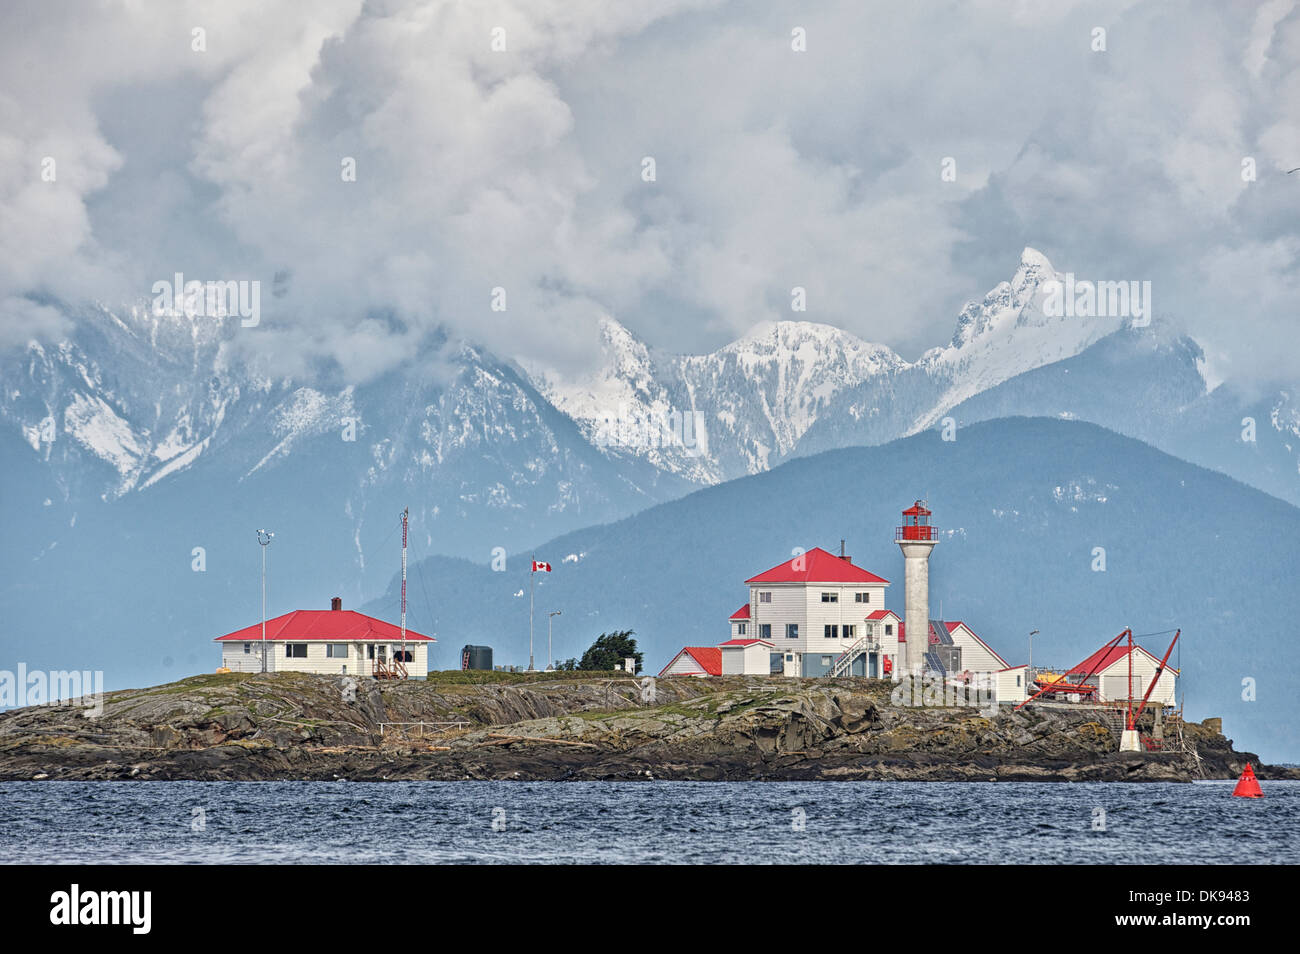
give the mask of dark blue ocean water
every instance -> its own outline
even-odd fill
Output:
[[[268,783],[132,782],[66,783],[46,782],[0,783],[0,859],[5,862],[270,863],[478,862],[823,863],[1300,863],[1300,782],[1266,782],[1264,799],[1232,799],[1232,782],[1187,784],[903,783],[538,783],[508,782]]]

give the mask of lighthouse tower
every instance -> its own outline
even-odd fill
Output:
[[[904,556],[905,641],[899,667],[900,672],[919,673],[925,671],[925,655],[928,649],[929,623],[928,580],[928,564],[932,549],[938,541],[936,529],[930,524],[931,511],[919,500],[902,512],[903,525],[897,528],[895,538]]]

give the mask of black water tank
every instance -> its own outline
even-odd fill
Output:
[[[465,645],[462,650],[462,670],[493,670],[493,652],[491,646]]]

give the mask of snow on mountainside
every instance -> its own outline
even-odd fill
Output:
[[[78,329],[77,337],[48,346],[32,341],[26,348],[0,355],[4,389],[0,397],[0,421],[15,426],[52,471],[57,485],[70,495],[80,487],[108,500],[149,485],[197,460],[241,393],[241,383],[226,367],[223,332],[220,323],[157,315],[139,307],[120,314],[98,307],[74,316]]]
[[[487,533],[557,532],[566,522],[616,518],[689,489],[764,471],[784,460],[837,447],[882,443],[934,426],[946,416],[1052,414],[1094,420],[1287,497],[1300,461],[1300,411],[1285,391],[1258,405],[1240,407],[1209,371],[1213,363],[1195,343],[1153,328],[1135,328],[1121,317],[1052,317],[1044,312],[1044,283],[1061,277],[1043,255],[1026,247],[1012,277],[961,310],[950,342],[909,363],[890,349],[831,326],[801,321],[767,322],[709,355],[671,355],[651,349],[611,317],[599,325],[604,362],[590,374],[568,378],[522,360],[522,368],[467,345],[431,342],[402,369],[358,387],[259,377],[232,356],[238,323],[98,307],[70,316],[76,329],[70,340],[0,353],[0,426],[48,470],[63,498],[113,500],[168,485],[195,471],[225,481],[264,480],[320,450],[321,480],[355,521],[366,511],[365,495],[404,488],[442,522],[443,541],[476,539]],[[1244,416],[1255,417],[1263,436],[1257,458],[1225,455],[1216,431],[1232,435]],[[1139,379],[1148,380],[1144,423],[1129,421],[1136,404],[1124,396]],[[426,369],[435,362],[448,370],[435,381]]]
[[[797,321],[768,322],[710,355],[658,355],[613,319],[605,318],[601,327],[604,364],[589,376],[567,379],[538,366],[527,369],[541,392],[593,438],[620,421],[664,421],[669,414],[700,413],[707,437],[702,454],[674,453],[661,442],[622,442],[619,448],[704,483],[764,470],[795,454],[800,441],[832,407],[854,420],[881,418],[883,429],[879,441],[922,430],[965,399],[1035,368],[1072,357],[1123,326],[1124,318],[1048,317],[1042,310],[1042,283],[1062,279],[1043,254],[1027,247],[1011,280],[1000,283],[979,302],[969,302],[961,312],[950,345],[928,351],[911,364],[883,345],[871,344],[833,326]],[[861,391],[862,400],[838,400]]]
[[[836,393],[904,366],[904,362],[888,348],[867,343],[840,329],[816,323],[790,321],[761,323],[748,334],[712,354],[683,356],[655,353],[611,317],[600,322],[604,363],[593,374],[568,380],[535,365],[525,365],[540,393],[576,421],[589,440],[615,454],[639,456],[697,483],[710,483],[765,470],[792,451],[800,438]]]
[[[1044,314],[1042,287],[1046,282],[1065,282],[1065,276],[1057,272],[1045,256],[1028,246],[1022,253],[1020,264],[1010,282],[1002,282],[989,292],[981,303],[969,302],[960,313],[955,334],[948,347],[929,350],[918,361],[916,367],[945,386],[935,404],[917,419],[911,433],[934,424],[946,411],[970,397],[1036,368],[1075,356],[1104,337],[1121,329],[1127,319],[1120,317],[1049,316]]]
[[[790,455],[799,440],[837,393],[877,376],[896,372],[906,365],[889,347],[867,343],[849,333],[827,325],[806,322],[765,322],[740,339],[710,355],[682,357],[679,369],[693,405],[710,405],[710,420],[729,425],[743,419],[750,401],[757,401],[776,457]],[[765,469],[773,462],[767,455],[751,457],[749,472]],[[744,436],[766,449],[766,443],[750,432]],[[734,383],[744,381],[748,386],[738,391]]]
[[[69,315],[76,332],[55,346],[36,343],[0,354],[0,439],[7,471],[36,462],[51,483],[36,499],[52,496],[76,512],[88,505],[121,505],[137,496],[260,501],[302,500],[347,531],[351,565],[364,568],[366,546],[386,538],[393,515],[409,504],[426,528],[429,547],[481,555],[485,540],[512,546],[562,528],[617,518],[684,492],[691,486],[641,460],[612,460],[595,448],[510,365],[467,345],[434,339],[395,372],[359,386],[267,378],[231,356],[233,335],[248,334],[235,322],[97,308]],[[15,507],[35,492],[12,481],[6,488]],[[225,529],[204,531],[213,545]]]

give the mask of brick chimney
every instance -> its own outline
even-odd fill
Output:
[[[338,611],[342,610],[342,602],[341,597],[335,597],[331,598],[331,610]]]

